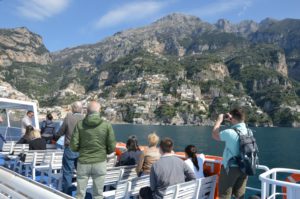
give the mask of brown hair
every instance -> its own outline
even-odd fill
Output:
[[[242,109],[240,108],[236,108],[234,109],[229,112],[232,117],[233,118],[237,120],[238,121],[244,121],[245,119],[245,115]]]
[[[29,125],[27,126],[26,127],[26,131],[25,132],[24,139],[29,140],[31,140],[32,136],[31,135],[33,130],[34,130],[33,126]]]
[[[168,138],[163,138],[165,139],[161,140],[160,144],[160,148],[163,153],[171,153],[173,149],[173,141],[172,139],[167,137]]]
[[[52,121],[53,119],[53,117],[51,113],[47,113],[46,117],[47,119]]]

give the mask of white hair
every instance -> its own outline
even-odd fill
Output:
[[[82,103],[78,101],[74,102],[71,106],[73,114],[74,113],[81,113],[82,111]]]

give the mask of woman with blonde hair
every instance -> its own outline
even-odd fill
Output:
[[[148,135],[148,140],[149,146],[146,148],[144,150],[139,159],[139,162],[136,169],[138,176],[151,174],[150,173],[150,171],[153,164],[158,160],[159,160],[161,155],[158,146],[157,148],[158,141],[159,143],[159,138],[155,132],[152,133]]]
[[[29,149],[32,150],[46,150],[46,141],[42,138],[41,137],[40,131],[35,129],[36,130],[31,131],[30,137],[31,139],[29,142]]]

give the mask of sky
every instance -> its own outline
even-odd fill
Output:
[[[0,0],[0,28],[5,28],[26,27],[33,32],[41,35],[46,46],[51,52],[84,44],[89,44],[98,42],[106,37],[127,29],[145,26],[164,16],[175,12],[187,14],[196,16],[203,20],[214,24],[219,18],[224,18],[236,23],[246,19],[250,19],[258,22],[268,17],[277,19],[292,18],[300,19],[300,0],[197,0]]]

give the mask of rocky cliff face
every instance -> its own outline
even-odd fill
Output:
[[[0,78],[0,97],[5,98],[16,99],[18,100],[31,101],[31,99],[23,93],[21,93],[21,92],[17,90],[8,83],[7,82],[3,82]]]
[[[238,24],[233,24],[229,21],[225,19],[219,19],[215,25],[220,31],[228,33],[235,33],[244,37],[248,37],[251,34],[256,32],[259,28],[259,24],[255,22],[250,20],[246,20],[241,22]]]
[[[53,56],[55,62],[64,63],[71,61],[76,67],[82,64],[86,66],[94,64],[99,65],[109,61],[114,61],[120,58],[140,50],[144,50],[148,52],[159,54],[171,54],[179,56],[184,56],[186,49],[181,44],[181,40],[190,37],[194,34],[200,34],[207,31],[215,29],[213,25],[203,22],[197,17],[179,14],[173,14],[163,18],[148,26],[141,28],[129,30],[123,32],[119,32],[112,36],[100,42],[93,45],[87,45],[69,49],[54,53]]]
[[[40,36],[31,32],[27,28],[21,27],[23,28],[7,29],[0,29],[0,67],[6,67],[12,65],[13,62],[18,62],[23,63],[30,62],[39,64],[44,65],[51,63],[50,54],[44,45]]]
[[[204,82],[216,80],[224,81],[225,77],[229,77],[229,74],[228,69],[226,65],[222,63],[213,63],[215,64],[210,64],[206,70],[205,69],[193,74],[192,80],[196,81],[200,81]]]

